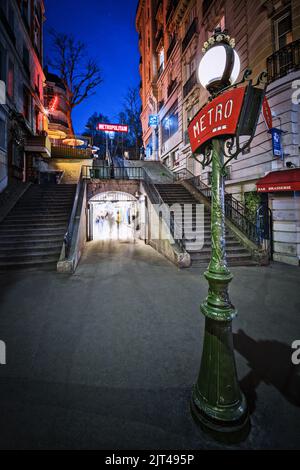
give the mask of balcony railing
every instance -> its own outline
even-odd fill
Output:
[[[60,144],[58,145],[52,145],[51,148],[51,155],[52,157],[61,158],[67,157],[74,158],[92,158],[93,154],[92,149],[88,148],[81,148],[69,146],[67,145]]]
[[[167,92],[168,97],[170,96],[176,87],[177,85],[177,79],[173,79],[175,80],[172,80],[168,87]]]
[[[185,36],[182,42],[182,52],[184,52],[195,34],[197,33],[197,28],[198,18],[194,18],[194,19]]]
[[[284,76],[289,73],[300,69],[300,38],[292,43],[289,44],[280,49],[267,58],[267,62],[268,82],[270,83]]]
[[[172,39],[172,40],[167,51],[167,60],[169,59],[175,47],[177,40],[176,36],[175,35]]]
[[[183,98],[185,98],[193,89],[197,83],[197,81],[196,72],[194,71],[190,77],[184,85],[183,88]]]
[[[64,127],[68,128],[68,123],[65,121],[57,118],[52,115],[50,115],[48,116],[50,123],[51,123],[60,125]]]

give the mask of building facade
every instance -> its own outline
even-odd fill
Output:
[[[66,95],[65,87],[60,78],[55,74],[49,72],[47,68],[45,70],[46,84],[44,91],[44,102],[49,122],[48,127],[48,132],[51,142],[55,143],[59,143],[68,136],[72,134],[68,124],[67,116]]]
[[[267,204],[273,214],[273,239],[274,259],[299,265],[300,253],[300,192],[283,190],[257,194],[257,184],[266,174],[280,170],[286,172],[285,178],[290,179],[300,167],[299,139],[300,123],[299,103],[300,91],[300,4],[297,0],[152,0],[139,0],[135,24],[139,34],[142,111],[143,136],[146,158],[162,160],[174,173],[183,170],[199,176],[204,183],[210,185],[210,168],[202,169],[192,156],[187,133],[189,121],[207,101],[208,93],[198,82],[196,74],[197,67],[202,56],[202,48],[216,27],[226,28],[231,36],[235,38],[237,51],[241,61],[241,77],[246,68],[252,68],[254,79],[265,68],[268,72],[267,98],[273,115],[272,127],[282,130],[282,153],[280,157],[274,156],[271,135],[264,119],[260,117],[255,137],[249,149],[229,166],[226,184],[226,191],[244,204],[254,205]],[[157,125],[149,126],[149,115],[158,116],[157,121]]]
[[[43,38],[44,4],[43,0],[1,0],[0,5],[0,79],[5,84],[6,92],[6,104],[0,104],[0,192],[7,186],[9,179],[16,179],[24,182],[31,171],[36,156],[50,157],[50,144],[46,134],[47,128],[47,122],[43,102],[43,90],[45,77],[43,71]]]

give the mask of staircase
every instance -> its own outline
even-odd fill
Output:
[[[58,185],[52,184],[47,185],[32,185],[25,193],[0,225],[0,269],[35,267],[55,267],[59,258],[73,203],[76,188],[76,184],[62,184]]]
[[[166,204],[171,205],[176,203],[189,205],[189,207],[184,208],[184,221],[195,221],[195,214],[191,205],[197,203],[196,199],[193,196],[185,187],[179,184],[156,184],[155,186],[160,194],[162,199]],[[193,267],[202,266],[207,266],[210,260],[211,252],[211,221],[210,212],[205,206],[204,211],[204,243],[202,247],[202,242],[184,240],[185,248],[190,255],[192,264]],[[251,253],[238,241],[230,230],[226,226],[226,245],[227,261],[229,266],[243,266],[256,265],[257,263],[253,261]]]

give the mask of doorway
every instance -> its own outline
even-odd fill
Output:
[[[128,193],[113,191],[101,193],[90,199],[88,209],[89,230],[88,239],[91,240],[134,242],[139,235],[140,227],[140,218],[138,201],[135,197]]]

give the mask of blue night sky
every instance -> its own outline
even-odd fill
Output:
[[[47,31],[52,28],[59,32],[71,33],[76,37],[87,44],[90,56],[96,59],[102,71],[103,81],[97,90],[96,94],[74,109],[73,118],[75,132],[80,133],[84,131],[84,127],[90,115],[96,112],[105,114],[113,121],[122,107],[123,101],[129,86],[137,86],[139,82],[139,65],[138,36],[135,29],[135,17],[137,0],[52,0],[45,0],[46,20],[44,24],[45,46],[45,62],[51,51]]]

